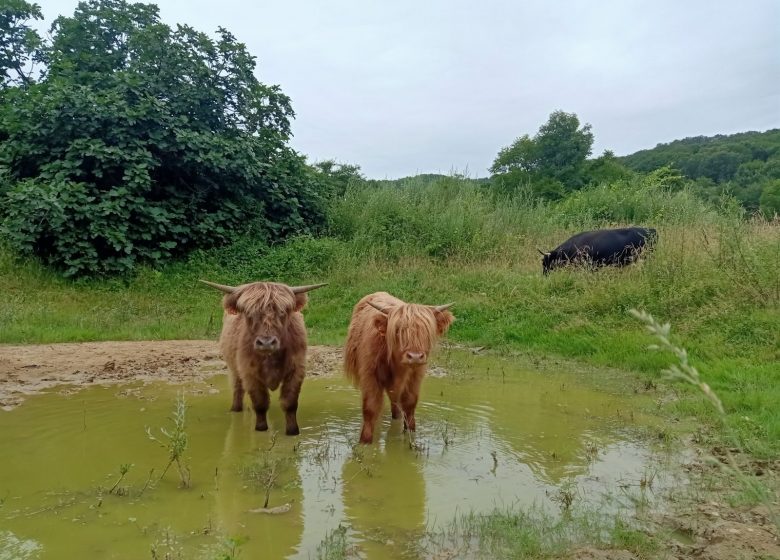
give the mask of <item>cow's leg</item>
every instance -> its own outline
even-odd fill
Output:
[[[360,438],[360,443],[372,443],[375,426],[382,408],[383,390],[375,381],[368,381],[363,383],[361,388],[362,394],[362,400],[363,422]]]
[[[270,399],[268,389],[262,384],[256,383],[249,387],[247,390],[251,398],[256,415],[256,424],[255,429],[258,431],[264,431],[268,430],[267,417],[267,413],[269,406]]]
[[[407,429],[414,432],[416,429],[415,412],[418,400],[418,395],[408,392],[402,396],[402,406],[404,417],[404,429]]]
[[[422,380],[422,375],[412,377],[401,397],[401,406],[404,416],[404,429],[409,429],[411,432],[416,430],[415,412],[418,401],[420,388]]]
[[[280,398],[282,408],[285,413],[286,425],[286,435],[298,435],[300,432],[297,419],[298,400],[303,380],[302,374],[300,377],[295,376],[284,381],[281,387]]]
[[[236,374],[231,371],[231,377],[233,389],[233,398],[232,405],[230,410],[234,412],[239,412],[243,410],[243,400],[245,391],[241,379]]]
[[[391,409],[391,416],[393,420],[398,419],[401,414],[401,409],[397,401],[397,394],[390,389],[388,389],[387,394],[390,401]]]

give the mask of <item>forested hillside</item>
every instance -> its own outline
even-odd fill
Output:
[[[780,198],[780,128],[762,132],[748,132],[729,135],[704,136],[692,137],[657,145],[654,149],[643,150],[618,159],[627,167],[637,172],[647,172],[666,166],[677,168],[686,176],[696,182],[697,190],[702,190],[707,197],[716,198],[723,193],[731,193],[749,210],[763,209],[771,214],[775,210],[774,202]]]

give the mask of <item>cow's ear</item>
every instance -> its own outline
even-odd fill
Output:
[[[437,334],[440,336],[447,332],[448,329],[452,323],[455,319],[453,314],[450,311],[447,310],[443,311],[435,311]]]
[[[374,326],[381,335],[384,337],[387,329],[388,316],[382,313],[377,313],[373,320]]]
[[[294,311],[299,312],[304,308],[308,301],[308,297],[306,293],[300,293],[295,295]]]
[[[238,307],[238,300],[240,296],[240,291],[236,291],[225,295],[223,299],[223,306],[227,313],[232,315],[236,315],[241,311]]]

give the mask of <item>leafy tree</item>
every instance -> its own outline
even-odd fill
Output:
[[[591,152],[593,140],[590,124],[580,126],[578,116],[560,111],[555,111],[532,139],[527,135],[518,138],[509,146],[502,148],[490,168],[495,183],[508,190],[530,187],[534,194],[547,198],[558,198],[566,192],[581,188],[586,182],[586,161]]]
[[[630,177],[631,171],[626,168],[610,150],[605,150],[602,156],[588,161],[587,167],[585,171],[585,176],[589,184],[595,184],[612,183]]]
[[[556,179],[570,189],[580,188],[584,182],[583,172],[586,160],[591,153],[594,139],[590,124],[586,124],[580,127],[580,121],[576,115],[557,111],[550,115],[548,122],[541,127],[534,139],[538,149],[538,170],[541,175]]]
[[[276,87],[263,84],[254,76],[255,60],[232,34],[221,27],[214,38],[186,26],[170,27],[160,21],[157,6],[116,0],[90,0],[79,3],[72,17],[57,17],[51,29],[52,41],[40,46],[48,70],[41,81],[4,89],[5,102],[0,107],[0,135],[7,140],[0,145],[0,229],[10,244],[22,253],[35,254],[71,275],[129,272],[139,261],[159,263],[198,247],[225,243],[236,235],[250,232],[273,240],[294,233],[310,231],[324,223],[323,180],[287,145],[293,113],[289,98]]]
[[[326,160],[314,163],[312,167],[315,172],[319,173],[327,187],[328,194],[332,196],[339,196],[343,195],[350,184],[357,182],[366,181],[360,170],[360,166],[347,164],[338,163],[334,160]]]
[[[772,217],[780,214],[780,180],[774,180],[765,186],[760,197],[760,208],[764,215],[771,218]]]
[[[709,178],[716,182],[724,182],[733,178],[742,161],[743,161],[739,154],[721,148],[717,151],[711,152],[698,159],[698,170],[687,173],[691,176],[699,177],[701,176]]]
[[[530,175],[536,172],[538,167],[539,159],[538,147],[535,140],[531,139],[527,134],[514,141],[510,146],[501,149],[489,170],[494,174],[502,174],[514,171],[522,171]]]
[[[41,62],[42,54],[40,50],[42,41],[38,33],[29,24],[30,20],[42,20],[43,16],[40,7],[36,4],[29,3],[24,0],[3,0],[0,7],[0,89],[13,85],[27,86],[34,82],[33,74],[35,62]]]

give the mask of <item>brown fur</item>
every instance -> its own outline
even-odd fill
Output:
[[[445,333],[455,318],[449,311],[436,311],[433,307],[406,303],[385,292],[378,292],[364,297],[354,307],[345,348],[344,365],[346,376],[361,390],[363,406],[363,424],[360,439],[361,443],[372,443],[375,426],[383,406],[383,393],[387,393],[391,403],[391,412],[394,419],[403,413],[405,429],[416,430],[415,412],[422,380],[426,372],[427,360],[439,337]],[[422,363],[408,363],[408,352],[423,354]],[[386,310],[387,316],[371,306],[368,301]]]
[[[268,429],[266,414],[269,407],[269,390],[274,390],[281,385],[280,402],[286,416],[286,434],[296,436],[299,432],[296,415],[298,399],[305,373],[304,369],[307,344],[305,325],[301,311],[308,301],[306,293],[295,295],[287,285],[268,282],[257,282],[240,286],[234,293],[225,295],[222,302],[225,309],[220,345],[223,356],[229,368],[233,387],[233,398],[232,411],[242,411],[244,393],[248,392],[256,414],[256,430],[263,431]],[[259,351],[256,346],[257,337],[278,337],[278,349],[271,351]]]

